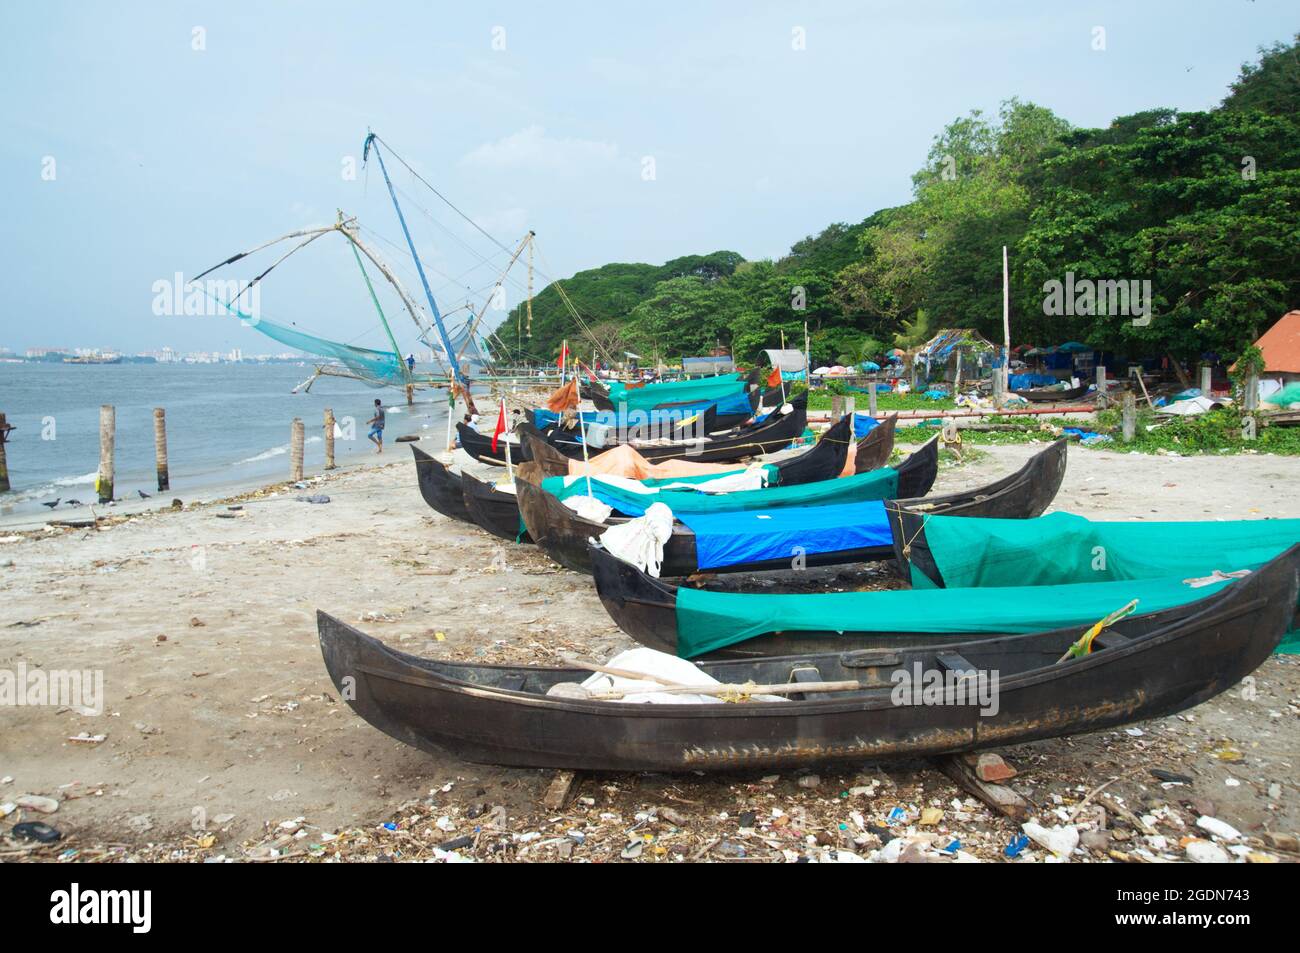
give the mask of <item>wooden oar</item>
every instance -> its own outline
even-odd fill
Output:
[[[561,656],[562,661],[571,666],[592,672],[641,681],[649,681],[679,689],[689,689],[689,687],[644,673],[628,670],[612,668]]]

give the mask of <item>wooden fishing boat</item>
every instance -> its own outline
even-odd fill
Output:
[[[1077,400],[1086,394],[1089,388],[1088,384],[1083,384],[1078,387],[1065,389],[1043,388],[1013,391],[1017,395],[1031,402],[1067,402]]]
[[[753,636],[709,649],[708,658],[747,658],[838,651],[880,651],[911,643],[942,645],[956,642],[1017,637],[1009,618],[1000,621],[1006,631],[973,631],[969,621],[961,617],[962,596],[981,590],[936,589],[916,591],[908,595],[951,597],[946,601],[958,615],[947,627],[930,627],[916,619],[888,628],[881,626],[877,617],[863,618],[860,629],[781,628],[791,624],[773,616],[768,631],[755,631]],[[679,628],[678,595],[686,589],[653,577],[591,543],[595,582],[600,600],[621,630],[641,644],[665,653],[690,655],[695,642]],[[1117,629],[1107,631],[1132,638],[1186,614],[1187,602],[1128,617]],[[1291,571],[1300,568],[1300,545],[1289,549]],[[1094,619],[1069,628],[1077,640]],[[1062,587],[1055,592],[1073,591],[1083,594],[1089,584],[1082,583],[1072,587]],[[1034,586],[1010,591],[1032,599]],[[827,594],[811,594],[796,597],[805,600],[827,599]],[[857,594],[870,597],[894,595],[889,592]],[[743,594],[724,594],[740,599],[751,598]],[[1009,593],[1005,590],[993,593],[999,597]],[[1274,644],[1286,634],[1284,627]]]
[[[700,422],[686,425],[684,438],[659,441],[636,439],[627,440],[648,460],[654,462],[670,459],[689,459],[698,462],[726,463],[783,449],[803,433],[806,426],[806,394],[791,402],[791,412],[782,414],[777,410],[764,420],[727,431],[719,431],[716,422],[716,405],[712,405],[702,413]],[[548,442],[562,452],[577,459],[583,456],[581,439],[576,432],[557,428],[547,433]]]
[[[918,547],[918,539],[923,539],[923,529],[926,518],[933,515],[971,516],[991,518],[1028,519],[1042,515],[1055,498],[1063,481],[1067,461],[1068,441],[1062,438],[1029,459],[1018,471],[977,490],[917,499],[899,499],[885,502],[885,507],[893,541],[893,551],[900,573],[910,578],[910,562],[917,559],[928,569],[934,566],[923,543]]]
[[[896,555],[904,575],[920,586],[942,588],[1047,585],[1175,576],[1194,579],[1214,570],[1226,572],[1255,569],[1300,540],[1300,519],[1133,521],[1094,520],[1062,511],[1030,520],[976,519],[946,520],[943,514],[923,514],[901,505],[892,516]]]
[[[789,401],[791,409],[786,413],[775,412],[760,424],[754,424],[724,433],[711,433],[706,437],[679,439],[670,442],[632,441],[638,452],[653,464],[662,460],[694,460],[698,463],[732,463],[750,456],[760,456],[785,449],[794,438],[800,437],[807,425],[807,393]],[[498,444],[497,452],[491,451],[491,438],[459,423],[460,445],[468,454],[485,463],[504,463],[504,448]],[[565,455],[581,460],[582,442],[558,430],[548,430],[545,440]],[[705,413],[702,426],[691,426],[694,431],[710,429],[714,408],[710,407]],[[530,459],[528,448],[520,447],[520,460]]]
[[[598,382],[592,382],[588,379],[580,383],[580,393],[583,398],[590,399],[597,410],[612,411],[616,410],[608,388],[605,384]],[[754,391],[762,380],[759,368],[753,368],[747,375],[744,381],[737,381],[737,391],[744,390]],[[676,406],[670,401],[654,404],[654,409],[661,409]],[[655,382],[643,385],[648,388],[656,387]]]
[[[611,527],[627,521],[628,517],[612,517],[603,523],[581,517],[538,483],[521,478],[515,482],[520,511],[532,539],[554,561],[572,570],[589,574],[593,571],[587,541]],[[898,466],[898,493],[909,497],[923,496],[932,485],[937,474],[938,446],[935,437]],[[661,574],[665,576],[690,575],[700,571],[696,534],[678,520],[665,546]],[[823,566],[888,558],[892,553],[891,546],[877,545],[822,553],[808,553],[801,558],[804,566]],[[725,566],[709,566],[710,572],[735,572],[790,568],[791,557],[747,561]]]
[[[901,636],[882,649],[849,650],[851,640],[841,637],[837,652],[782,657],[701,663],[698,668],[724,684],[797,684],[808,688],[783,702],[643,704],[552,696],[546,693],[556,684],[583,682],[588,670],[443,662],[400,653],[326,613],[318,612],[318,633],[326,669],[341,695],[358,715],[390,737],[429,752],[448,752],[467,761],[511,766],[604,771],[688,771],[786,767],[826,761],[925,756],[1015,744],[1107,729],[1188,709],[1229,689],[1265,661],[1293,620],[1300,555],[1298,546],[1250,576],[1171,612],[1128,617],[1096,638],[1091,654],[1059,661],[1081,632],[1076,628],[947,643]],[[928,681],[943,686],[929,702],[905,688]],[[817,692],[818,683],[847,690]]]
[[[765,413],[774,408],[770,403],[766,408],[762,408],[760,391],[750,390],[747,396],[749,406],[747,412],[719,413],[717,401],[713,405],[715,413],[712,425],[714,431],[725,431],[742,426],[757,414]],[[654,409],[670,411],[681,407],[690,408],[698,405],[700,401],[684,401],[675,403],[670,402],[660,405]]]
[[[764,399],[768,395],[753,391],[748,396],[749,409],[743,413],[718,413],[717,402],[712,402],[715,410],[713,421],[714,428],[720,431],[732,429],[743,425],[757,414],[763,414],[773,409],[772,405],[764,405]],[[661,409],[670,411],[679,407],[692,408],[706,402],[688,401],[680,404],[670,404]],[[526,409],[524,413],[525,421],[530,425],[537,427],[537,409]],[[604,413],[614,413],[606,408],[596,408]],[[772,399],[779,402],[779,396]]]
[[[431,508],[449,518],[469,522],[474,522],[465,502],[460,478],[446,466],[412,443],[411,448],[415,459],[418,483],[422,497]]]
[[[476,478],[462,470],[460,476],[464,503],[473,522],[497,537],[513,542],[530,543],[531,539],[522,526],[516,497],[509,487],[503,488]]]
[[[857,442],[854,473],[863,473],[878,469],[886,464],[894,450],[896,431],[897,413],[888,416]]]
[[[703,460],[704,447],[714,447],[714,437],[699,439],[683,439],[668,445],[652,443],[646,445],[638,439],[628,440],[648,459],[657,460],[686,457]],[[457,429],[461,446],[471,457],[488,464],[505,465],[504,435],[498,439],[496,451],[492,449],[492,437],[462,423],[457,423]],[[576,459],[582,459],[583,445],[576,430],[571,432],[559,427],[550,427],[539,431],[531,423],[521,424],[541,433],[546,441],[561,452]],[[684,432],[690,434],[707,433],[715,426],[716,408],[711,406],[702,413],[700,422],[685,425]],[[510,441],[512,462],[525,462],[531,458],[529,449],[516,441]],[[589,453],[596,453],[619,445],[623,440],[613,439],[599,449],[588,447]],[[760,424],[731,432],[727,435],[730,440],[739,434],[758,431]],[[792,436],[785,439],[782,446],[790,442]],[[630,435],[635,438],[639,436],[635,431]],[[611,438],[616,437],[616,432],[611,432]]]
[[[847,454],[852,422],[846,417],[826,431],[815,445],[804,451],[773,463],[779,472],[778,485],[788,485],[813,482],[835,478],[842,472]],[[530,460],[538,464],[543,477],[568,475],[572,458],[562,453],[547,442],[543,433],[530,425],[522,424],[516,429],[526,447]],[[864,441],[872,437],[868,434]]]
[[[484,434],[462,422],[458,422],[456,426],[460,447],[471,457],[481,462],[505,466],[505,442],[508,436],[504,434],[498,439],[496,451],[492,449],[492,435]],[[512,463],[526,462],[529,458],[527,448],[520,443],[512,440],[509,445]]]

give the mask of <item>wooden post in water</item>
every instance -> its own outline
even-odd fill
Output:
[[[114,496],[114,456],[115,434],[115,410],[114,405],[101,405],[100,414],[100,458],[97,482],[98,502],[102,504],[112,501]]]
[[[1135,396],[1130,390],[1124,393],[1122,409],[1122,428],[1123,442],[1131,443],[1135,437],[1136,427],[1136,409]]]
[[[1106,369],[1104,365],[1096,365],[1096,383],[1097,395],[1094,403],[1096,407],[1100,409],[1106,407],[1108,402],[1107,393],[1107,386]]]
[[[155,459],[157,483],[157,488],[160,492],[169,490],[169,477],[168,456],[165,423],[165,408],[154,408],[154,417]]]
[[[1208,364],[1202,364],[1200,371],[1200,387],[1202,394],[1208,397],[1211,393],[1212,373],[1212,367]]]
[[[325,470],[331,470],[336,468],[335,461],[335,449],[334,445],[335,435],[335,421],[332,408],[325,408],[324,413],[324,432]]]
[[[868,388],[868,414],[874,418],[877,416],[877,391],[874,377],[869,383]]]
[[[407,383],[405,386],[406,400],[408,406],[414,406],[414,389],[413,384]]]
[[[301,418],[294,418],[291,427],[291,446],[290,450],[291,462],[291,480],[298,482],[303,480],[304,426]]]
[[[9,429],[4,413],[0,413],[0,492],[10,491],[10,483],[7,468],[5,445],[10,427]]]

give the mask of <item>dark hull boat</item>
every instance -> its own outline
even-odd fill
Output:
[[[1132,616],[1097,638],[1092,654],[1057,662],[1080,634],[1077,628],[955,642],[939,647],[927,639],[897,640],[886,650],[851,651],[699,664],[700,669],[724,684],[858,683],[851,691],[793,693],[786,702],[652,704],[547,696],[552,685],[584,681],[587,670],[444,663],[399,652],[324,613],[318,613],[318,635],[329,676],[356,713],[385,734],[428,752],[446,751],[467,761],[511,766],[604,771],[685,771],[794,766],[823,761],[926,756],[1014,744],[1108,729],[1185,710],[1228,690],[1267,659],[1291,622],[1297,595],[1300,546],[1250,576],[1159,618]],[[898,690],[899,677],[942,685],[940,705]],[[983,698],[958,686],[989,685],[996,672],[995,691]]]
[[[686,459],[703,463],[727,463],[782,450],[803,433],[807,423],[806,409],[807,397],[805,392],[789,402],[793,410],[787,414],[774,413],[765,421],[727,432],[716,433],[711,422],[716,411],[711,407],[705,413],[702,429],[708,436],[698,439],[679,440],[667,445],[634,441],[633,446],[647,461],[656,462],[671,459]],[[582,444],[564,431],[552,430],[547,433],[547,441],[563,453],[576,459],[582,459]]]
[[[765,409],[761,407],[761,400],[759,391],[750,391],[748,395],[749,409],[747,413],[717,413],[715,402],[712,429],[718,431],[725,431],[742,426],[756,415],[772,409],[770,406]],[[657,406],[655,410],[671,410],[678,407],[688,407],[696,405],[699,401],[685,401],[677,403],[667,403]]]
[[[883,420],[857,443],[855,459],[855,473],[869,472],[883,467],[888,461],[894,449],[896,432],[897,414],[891,414]]]
[[[909,560],[915,555],[915,544],[928,516],[937,515],[1016,519],[1029,519],[1042,515],[1055,498],[1063,481],[1066,467],[1068,442],[1062,438],[1032,457],[1016,472],[976,490],[916,499],[899,499],[885,502],[885,508],[893,540],[893,553],[905,575]]]
[[[779,395],[771,392],[762,393],[752,390],[749,395],[749,410],[744,413],[717,413],[715,401],[712,425],[715,430],[723,431],[742,426],[757,414],[769,412],[779,401]],[[679,407],[694,407],[702,401],[685,401],[678,403],[669,403],[655,409],[670,410]],[[525,410],[526,421],[532,425],[536,425],[534,410]],[[614,412],[611,406],[597,406],[597,411]],[[590,396],[588,391],[584,390],[583,397]]]
[[[843,470],[851,434],[851,422],[846,417],[826,431],[816,444],[803,452],[772,463],[779,470],[778,485],[791,485],[833,479]],[[538,464],[542,477],[568,475],[571,458],[548,444],[541,432],[528,425],[521,425],[519,433],[528,450],[530,460]]]
[[[498,439],[496,451],[492,449],[492,437],[478,431],[462,422],[457,422],[456,427],[461,448],[471,457],[483,463],[505,465],[505,435]],[[530,458],[527,447],[521,443],[510,442],[511,463],[527,462]]]
[[[627,521],[627,517],[613,517],[604,524],[581,517],[559,499],[536,484],[521,479],[515,484],[520,510],[532,539],[552,559],[566,568],[589,574],[593,571],[587,542],[613,525]],[[933,439],[899,465],[898,493],[922,497],[932,485],[937,473],[938,441]],[[670,539],[665,543],[661,576],[686,576],[700,571],[695,533],[680,522],[675,522]],[[803,558],[803,565],[813,567],[888,558],[892,553],[890,546],[873,546],[823,553],[808,553]],[[792,560],[788,557],[745,562],[722,567],[710,567],[709,572],[739,572],[789,568]]]
[[[485,481],[479,480],[467,473],[461,472],[460,476],[464,502],[472,521],[495,536],[512,542],[531,543],[531,539],[522,526],[515,494],[500,489]]]
[[[612,411],[616,409],[607,386],[597,382],[586,381],[580,384],[580,393],[583,398],[590,399],[597,410]],[[743,382],[737,381],[737,391],[743,388],[748,389],[752,392],[761,380],[761,372],[755,367],[748,374]],[[680,405],[681,402],[662,402],[654,405],[654,409],[662,409]],[[645,386],[653,387],[653,383]]]
[[[418,481],[421,494],[427,504],[436,511],[449,518],[469,522],[474,521],[466,505],[459,476],[451,472],[448,467],[413,444],[411,446],[416,464]]]
[[[1085,384],[1075,388],[1061,389],[1053,389],[1049,388],[1014,391],[1017,395],[1031,402],[1065,402],[1077,400],[1087,393],[1089,386]]]
[[[596,588],[603,604],[620,629],[641,644],[665,653],[689,655],[687,640],[681,631],[677,606],[679,587],[652,577],[595,545],[591,546]],[[773,621],[771,630],[709,652],[709,658],[748,658],[839,651],[891,651],[911,643],[937,647],[958,642],[1025,638],[1011,630],[1001,632],[923,631],[917,622],[887,630],[873,623],[860,630],[781,630],[779,621]],[[1193,602],[1130,616],[1097,638],[1117,641],[1116,634],[1132,639],[1185,616]],[[1280,565],[1293,573],[1300,568],[1300,546],[1296,546],[1269,564],[1276,571]],[[1064,628],[1078,640],[1089,623]],[[1283,587],[1275,573],[1273,589],[1279,593]],[[968,592],[972,590],[931,590],[935,592]],[[1219,591],[1225,593],[1237,587],[1235,583]],[[1277,636],[1279,642],[1287,630],[1285,626]],[[1255,581],[1258,572],[1245,578]],[[825,598],[814,593],[809,599]]]
[[[417,450],[417,463],[422,457],[433,465],[425,468],[429,474],[421,476],[423,493],[426,479],[449,497],[459,478],[465,516],[452,516],[473,522],[497,536],[512,541],[532,543],[532,539],[523,524],[516,494],[507,492],[463,472],[458,475]],[[774,464],[780,472],[780,486],[833,478],[843,468],[851,424],[847,417],[826,432],[819,443],[802,454]],[[534,466],[540,467],[544,476],[548,469],[567,473],[568,458],[540,439],[538,431],[530,425],[521,425],[522,443],[528,459],[520,465],[520,473],[536,479]],[[454,515],[441,509],[445,515]],[[521,478],[516,484],[527,481]]]

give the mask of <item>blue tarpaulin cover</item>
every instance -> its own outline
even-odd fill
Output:
[[[1021,373],[1009,375],[1009,390],[1028,390],[1058,383],[1058,378],[1052,375],[1033,373]]]
[[[853,503],[712,513],[684,512],[675,515],[695,533],[699,569],[715,568],[771,559],[792,560],[801,553],[807,555],[875,546],[890,546],[892,538],[882,501],[866,501]]]
[[[855,413],[854,418],[854,425],[855,439],[859,440],[866,436],[869,432],[879,425],[880,421],[868,414],[862,413]]]

